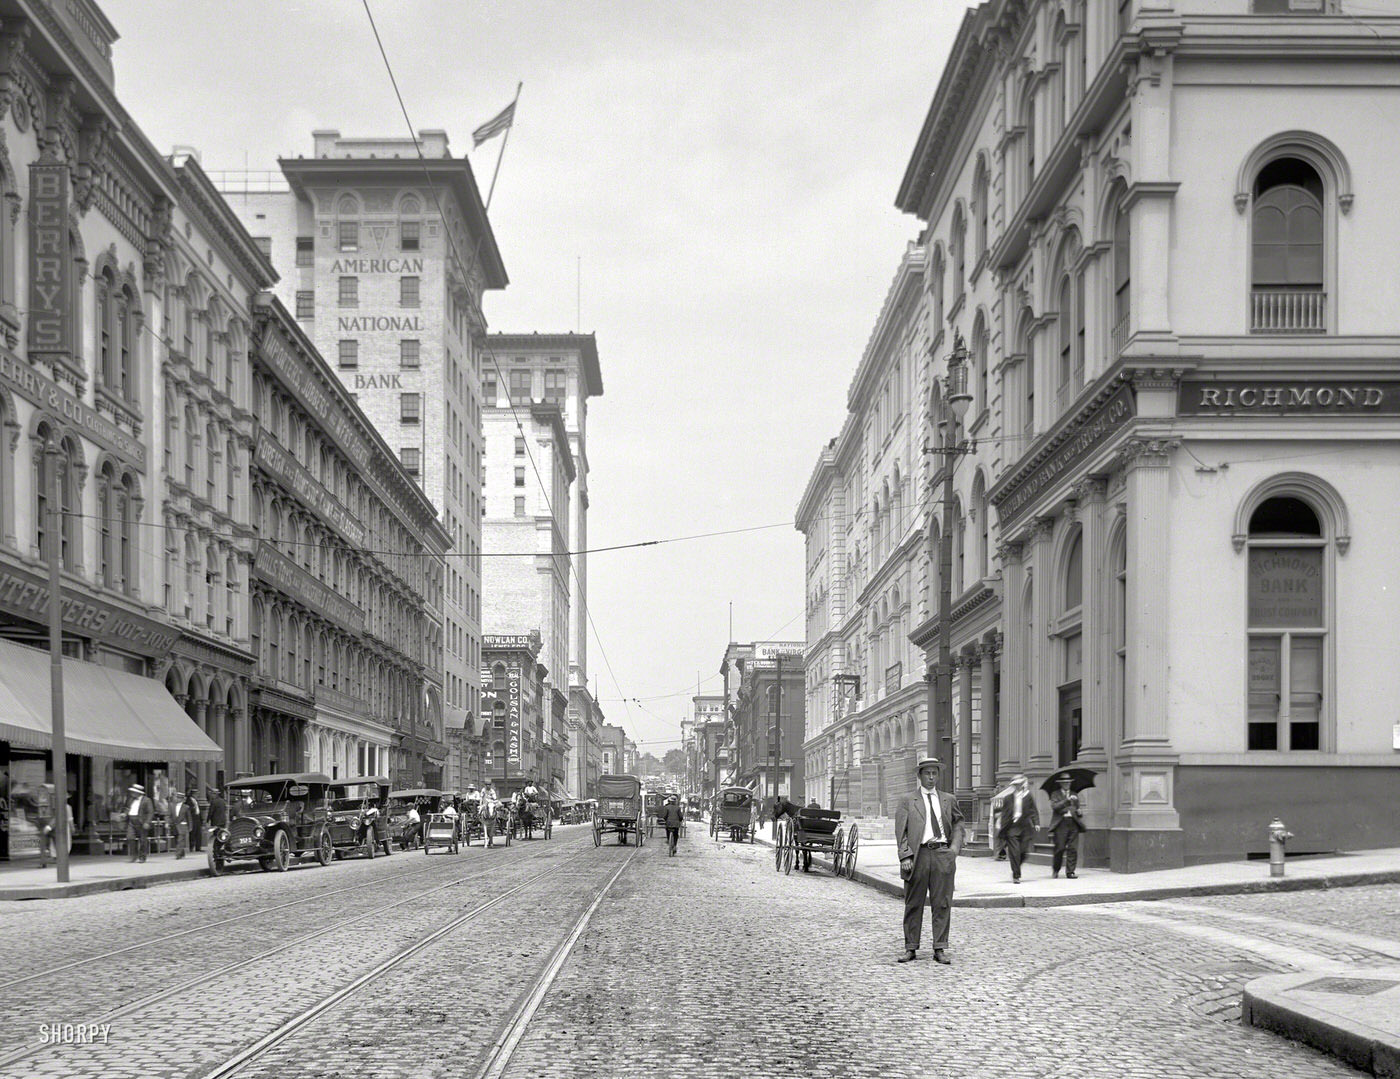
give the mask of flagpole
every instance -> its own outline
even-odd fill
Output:
[[[518,101],[523,85],[523,81],[517,84],[517,92],[511,106],[511,122],[505,131],[486,199],[484,209],[488,213],[504,153],[509,137],[510,132],[514,125],[514,109]]]

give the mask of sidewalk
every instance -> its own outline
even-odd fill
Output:
[[[0,863],[0,901],[65,898],[102,892],[141,888],[177,881],[209,876],[205,853],[193,851],[180,861],[171,853],[152,854],[146,862],[128,862],[124,856],[70,856],[70,882],[63,885],[58,884],[56,869],[52,863],[41,869],[36,860],[30,859],[20,862]]]
[[[1400,849],[1386,849],[1331,856],[1290,859],[1284,878],[1271,878],[1267,860],[1226,862],[1131,874],[1117,874],[1105,869],[1078,868],[1076,880],[1052,879],[1048,866],[1028,864],[1023,867],[1023,884],[1012,884],[1008,864],[988,857],[962,857],[958,861],[953,907],[1034,907],[1144,900],[1256,892],[1316,889],[1352,885],[1400,882]],[[904,895],[895,843],[891,842],[860,842],[854,880],[895,896]],[[759,830],[758,842],[772,846],[772,823]],[[814,857],[812,871],[830,871],[830,860]]]

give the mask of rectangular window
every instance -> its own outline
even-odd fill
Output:
[[[296,318],[300,320],[310,320],[314,318],[314,292],[310,290],[299,290],[296,294]]]
[[[358,277],[350,276],[340,276],[338,286],[338,302],[340,307],[357,307],[359,302],[358,283]]]
[[[544,378],[544,398],[546,402],[562,406],[565,401],[567,392],[567,373],[562,370],[546,370]]]
[[[1323,650],[1325,638],[1324,551],[1320,546],[1260,546],[1249,548],[1248,620],[1249,624],[1247,746],[1248,750],[1319,750],[1321,746],[1321,709],[1323,685]]]
[[[495,407],[497,400],[497,381],[494,372],[482,375],[482,395],[484,407]]]
[[[352,252],[358,250],[358,222],[341,221],[338,227],[338,242],[339,250],[345,252]]]
[[[297,236],[296,241],[296,266],[301,267],[312,266],[314,262],[314,238],[309,236]]]
[[[526,484],[525,467],[516,467],[514,470],[514,485],[517,487],[524,487]]]
[[[517,496],[514,500],[514,514],[518,517],[524,517],[526,513],[525,506],[525,498],[522,496]]]
[[[420,342],[416,340],[405,339],[400,341],[400,360],[401,368],[408,369],[418,369],[420,365]]]
[[[403,447],[400,452],[402,464],[406,472],[412,475],[418,475],[420,468],[420,449],[416,447]]]
[[[515,456],[520,457],[525,456],[526,450],[526,446],[524,438],[518,437],[514,439],[514,450]]]
[[[356,368],[358,364],[358,340],[339,340],[339,367],[344,368]]]
[[[418,307],[420,303],[420,279],[416,276],[405,276],[400,279],[400,305],[404,307]]]
[[[272,238],[267,236],[258,236],[253,238],[256,246],[265,258],[272,260]]]
[[[509,392],[510,400],[514,403],[529,402],[532,398],[532,372],[527,369],[512,369],[509,374]]]
[[[401,251],[418,251],[420,247],[420,223],[416,221],[405,221],[400,223]]]
[[[421,395],[417,393],[405,393],[400,395],[401,405],[401,424],[419,424],[421,417]]]

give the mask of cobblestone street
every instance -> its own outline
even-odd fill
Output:
[[[898,901],[826,873],[776,875],[767,848],[715,843],[694,826],[672,860],[661,843],[595,848],[585,829],[560,829],[553,841],[428,858],[422,854],[176,884],[152,890],[1,907],[0,1076],[295,1076],[711,1076],[1324,1076],[1356,1074],[1322,1054],[1238,1024],[1241,986],[1261,974],[1400,959],[1400,900],[1394,887],[1036,909],[955,911],[950,969],[925,961],[899,966]],[[41,1023],[112,1023],[105,1045],[41,1045]],[[596,899],[596,909],[566,957],[559,950]]]

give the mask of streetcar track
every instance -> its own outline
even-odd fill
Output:
[[[237,1074],[266,1055],[297,1032],[340,1004],[360,988],[379,978],[437,941],[483,913],[548,876],[559,872],[588,853],[586,848],[454,918],[444,925],[407,945],[281,1025],[204,1075],[201,1079],[223,1079]],[[586,914],[590,915],[612,884],[631,861],[630,856],[601,890]],[[577,935],[570,937],[570,945]]]
[[[486,1062],[477,1073],[478,1079],[500,1079],[510,1062],[530,1023],[595,912],[608,892],[632,862],[640,848],[635,846],[628,857],[602,887],[590,905],[576,921],[569,935],[556,949],[543,971],[536,978],[524,1000],[515,1010],[502,1033],[497,1036],[490,1049]]]
[[[475,873],[458,877],[423,891],[322,927],[249,957],[237,960],[122,1006],[92,1021],[98,1026],[143,1011],[160,1002],[177,996],[243,968],[249,967],[315,939],[344,929],[364,920],[390,911],[466,882],[479,879],[482,874]],[[0,1068],[39,1054],[45,1049],[45,1045],[26,1045],[0,1055]],[[566,857],[558,864],[531,878],[525,883],[531,883],[564,867],[586,853],[587,848]],[[549,855],[547,848],[531,855],[533,861]],[[476,910],[483,910],[499,901],[499,897]],[[501,869],[513,864],[502,860],[496,863]],[[519,887],[510,890],[506,895],[513,894]]]
[[[421,876],[433,871],[435,867],[430,866],[416,871],[409,871],[398,877],[388,876],[344,887],[327,889],[304,897],[254,911],[191,927],[96,955],[70,961],[37,973],[0,983],[0,991],[28,982],[46,978],[62,972],[124,954],[156,946],[193,934],[222,927],[252,918],[260,917],[326,897],[362,890],[384,883],[400,883],[406,879]],[[248,879],[259,879],[248,874]]]

